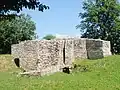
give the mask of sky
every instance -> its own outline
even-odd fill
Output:
[[[78,16],[80,12],[83,12],[82,5],[83,0],[40,0],[40,2],[44,4],[49,6],[50,8],[51,9],[46,10],[43,12],[41,12],[37,10],[33,11],[35,10],[28,10],[24,9],[22,13],[24,13],[29,14],[32,18],[32,19],[36,24],[36,32],[39,38],[43,38],[45,36],[49,34],[58,35],[62,35],[77,36],[75,35],[79,36],[80,34],[80,32],[78,28],[77,30],[75,26],[79,24],[80,20],[80,18]]]

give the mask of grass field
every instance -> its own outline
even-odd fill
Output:
[[[19,71],[12,62],[12,57],[9,55],[0,55],[0,90],[120,90],[120,56],[118,55],[110,56],[103,59],[93,60],[76,60],[75,64],[79,66],[70,74],[60,73],[56,73],[52,75],[48,76],[41,77],[37,76],[36,77],[20,76],[17,75],[17,71],[18,73]],[[85,70],[81,69],[85,67],[86,68]]]

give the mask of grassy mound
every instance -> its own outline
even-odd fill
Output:
[[[12,59],[12,56],[10,55],[0,55],[0,72],[4,72],[15,71],[17,68],[14,63]]]
[[[1,55],[0,58],[0,90],[120,90],[120,56],[118,55],[110,56],[103,59],[93,60],[77,60],[74,62],[75,68],[74,68],[72,73],[70,74],[60,73],[56,73],[52,75],[48,76],[41,77],[37,76],[37,77],[18,76],[15,74],[10,72],[14,72],[17,71],[16,67],[12,62],[12,57],[9,55]]]

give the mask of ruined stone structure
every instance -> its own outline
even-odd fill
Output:
[[[71,67],[74,60],[78,58],[81,59],[85,58],[92,59],[97,59],[102,58],[105,56],[111,55],[110,47],[110,43],[109,41],[105,41],[97,39],[93,39],[77,38],[68,38],[58,39],[58,38],[54,40],[31,40],[20,42],[19,44],[15,44],[11,46],[11,52],[14,58],[18,58],[19,59],[20,67],[24,69],[26,72],[30,72],[33,74],[37,74],[41,75],[50,74],[55,72],[62,71],[63,68],[67,67]]]

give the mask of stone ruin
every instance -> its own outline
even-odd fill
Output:
[[[64,69],[63,68],[69,67],[68,68],[72,67],[72,62],[76,59],[87,59],[85,58],[92,59],[99,59],[104,57],[107,56],[111,55],[110,46],[110,41],[106,41],[97,39],[77,38],[63,38],[63,39],[45,40],[31,40],[20,42],[19,44],[15,44],[11,46],[11,52],[14,58],[19,60],[19,64],[20,68],[21,68],[25,71],[24,74],[41,75],[51,74],[55,72],[60,72]]]

